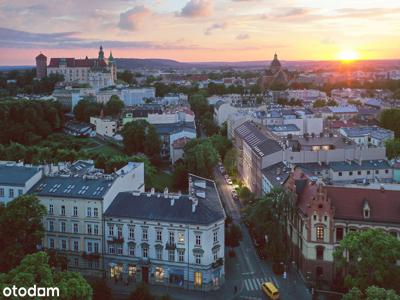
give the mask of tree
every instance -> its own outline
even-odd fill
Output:
[[[224,160],[226,154],[232,147],[232,143],[225,137],[218,134],[213,134],[209,139],[214,147],[218,152],[219,155],[222,160]]]
[[[30,254],[23,258],[20,264],[5,274],[0,274],[0,287],[5,286],[28,287],[32,287],[35,285],[39,287],[55,287],[59,288],[59,299],[66,300],[92,300],[92,289],[80,273],[74,272],[60,272],[50,267],[48,255],[44,252],[36,252],[38,253]]]
[[[140,283],[139,283],[134,291],[130,294],[129,299],[130,300],[154,300],[155,298],[150,292],[146,284],[142,282]]]
[[[121,111],[124,107],[124,103],[118,96],[114,95],[112,95],[109,101],[105,104],[104,111],[105,115],[110,116],[118,116],[121,112]]]
[[[225,235],[225,242],[226,246],[233,248],[239,246],[240,242],[242,239],[242,234],[240,229],[238,225],[232,223],[226,228]]]
[[[142,154],[144,151],[144,144],[147,126],[149,125],[147,121],[143,120],[136,120],[131,122],[127,123],[122,131],[123,141],[125,152],[129,154],[133,154],[141,152]]]
[[[95,116],[99,116],[103,107],[104,106],[100,103],[95,102],[90,99],[83,99],[78,102],[78,103],[74,108],[75,119],[81,122],[88,122],[90,121],[90,117]]]
[[[154,162],[158,162],[160,155],[162,144],[160,137],[156,131],[156,129],[154,125],[149,124],[147,127],[147,131],[145,135],[144,148],[144,153]]]
[[[37,251],[37,245],[41,243],[44,231],[42,221],[46,213],[46,208],[42,205],[40,203],[37,197],[33,195],[24,195],[16,198],[5,205],[0,203],[0,272],[5,272],[18,265],[22,258],[26,255]]]
[[[92,284],[93,294],[93,299],[98,300],[113,300],[112,292],[110,288],[107,284],[107,281],[103,279],[98,279]]]
[[[362,299],[369,300],[400,300],[400,296],[396,294],[397,293],[393,290],[388,290],[374,286],[371,286],[366,289],[365,294],[364,296],[363,292],[359,289],[355,287],[353,287],[348,293],[344,295],[342,299],[345,300],[364,300]]]
[[[313,108],[318,108],[327,106],[327,104],[325,100],[321,99],[317,99],[313,104]]]
[[[374,285],[385,288],[392,288],[398,291],[400,290],[398,283],[400,280],[400,268],[396,263],[400,258],[400,241],[391,235],[381,230],[369,229],[368,230],[348,233],[334,252],[335,263],[338,269],[343,271],[345,275],[345,285],[350,288],[356,287],[363,291],[368,287]]]
[[[391,139],[386,141],[385,143],[386,151],[386,155],[388,158],[389,159],[396,159],[400,157],[400,138]]]
[[[183,160],[178,160],[175,164],[174,169],[172,175],[172,185],[174,189],[183,191],[187,189],[188,185],[188,173],[187,168]]]
[[[228,174],[232,176],[236,176],[237,170],[236,163],[237,165],[237,150],[234,148],[232,148],[228,150],[223,160],[223,164],[225,169]]]
[[[395,108],[393,109],[389,109],[385,110],[381,113],[380,120],[380,126],[387,129],[394,131],[396,137],[399,138],[400,136],[400,110],[399,108]]]
[[[188,142],[184,147],[185,159],[189,172],[205,177],[211,177],[214,168],[218,162],[218,153],[212,144],[210,140],[206,139],[206,140],[195,139]]]

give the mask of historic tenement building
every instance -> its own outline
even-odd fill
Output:
[[[341,240],[351,231],[364,230],[370,228],[381,229],[400,239],[400,190],[392,185],[382,185],[378,188],[364,186],[360,187],[338,186],[325,185],[312,177],[308,178],[301,168],[296,168],[290,175],[284,185],[296,195],[293,205],[293,209],[289,214],[287,231],[291,256],[304,278],[312,282],[319,280],[331,282],[340,275],[335,271],[333,260],[333,252]]]
[[[225,213],[214,182],[204,178],[189,174],[189,194],[170,194],[167,189],[162,193],[155,193],[153,189],[148,193],[132,192],[119,193],[104,214],[105,232],[105,268],[107,276],[127,283],[141,281],[149,283],[203,291],[207,291],[219,288],[224,282],[225,275],[224,266],[224,231]]]

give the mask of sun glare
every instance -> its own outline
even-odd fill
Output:
[[[350,62],[358,59],[359,57],[358,53],[357,52],[352,50],[346,49],[347,50],[343,50],[339,53],[338,54],[338,59],[344,62]]]

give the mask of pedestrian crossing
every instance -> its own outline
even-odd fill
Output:
[[[249,291],[253,291],[260,290],[261,288],[261,284],[265,282],[272,282],[278,288],[279,288],[279,284],[275,278],[273,277],[265,277],[263,278],[249,278],[244,280],[244,285],[246,290]]]

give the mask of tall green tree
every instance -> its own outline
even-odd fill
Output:
[[[37,247],[41,242],[44,232],[42,220],[46,213],[46,209],[34,195],[24,195],[16,198],[5,205],[0,203],[0,272],[5,272],[18,265],[22,258],[26,255],[37,251]]]
[[[195,139],[188,142],[184,147],[185,159],[189,172],[193,173],[197,175],[207,177],[211,177],[213,172],[213,168],[217,165],[218,161],[218,153],[212,144],[210,140],[205,140]]]
[[[350,291],[343,296],[342,300],[400,300],[400,296],[393,290],[388,290],[374,286],[371,286],[366,289],[365,293],[364,293],[357,288],[353,287]]]
[[[188,172],[187,167],[184,161],[183,160],[179,160],[174,164],[174,169],[172,175],[172,185],[175,190],[179,190],[183,191],[187,189],[188,185]]]
[[[388,158],[389,159],[396,159],[400,157],[400,138],[394,138],[396,139],[391,139],[386,141],[385,143],[386,149],[386,155]]]
[[[387,129],[394,131],[397,138],[400,138],[400,110],[399,108],[395,108],[393,109],[387,109],[382,112],[380,116],[380,126]]]
[[[92,289],[80,273],[74,272],[61,272],[51,268],[49,264],[49,256],[44,252],[36,252],[38,253],[30,254],[23,258],[19,265],[18,265],[7,273],[3,274],[0,274],[0,287],[7,286],[28,287],[32,287],[35,285],[39,287],[55,287],[59,288],[59,297],[55,297],[52,299],[73,300],[92,300]]]
[[[162,143],[160,137],[156,131],[156,129],[154,125],[148,124],[147,129],[145,136],[144,147],[144,152],[148,157],[154,161],[158,160],[159,159]]]
[[[335,260],[335,264],[339,270],[343,271],[345,275],[345,285],[350,288],[354,287],[358,288],[362,291],[373,285],[389,289],[394,289],[399,292],[400,288],[398,284],[400,281],[400,267],[396,264],[400,259],[400,241],[391,235],[381,230],[373,229],[368,230],[348,233],[336,249],[333,255]]]
[[[115,117],[119,115],[124,107],[124,102],[116,95],[112,95],[109,101],[105,104],[104,109],[105,116],[106,115]]]
[[[75,119],[81,122],[89,122],[91,117],[95,116],[99,116],[103,107],[103,105],[94,101],[90,99],[83,99],[78,102],[78,103],[74,108]]]
[[[122,132],[124,146],[126,153],[131,154],[140,153],[138,152],[144,153],[144,144],[147,126],[149,125],[147,121],[143,120],[136,120],[126,124]]]
[[[236,148],[232,148],[228,150],[223,160],[223,164],[225,169],[228,174],[232,176],[236,176],[237,172],[237,152]]]

